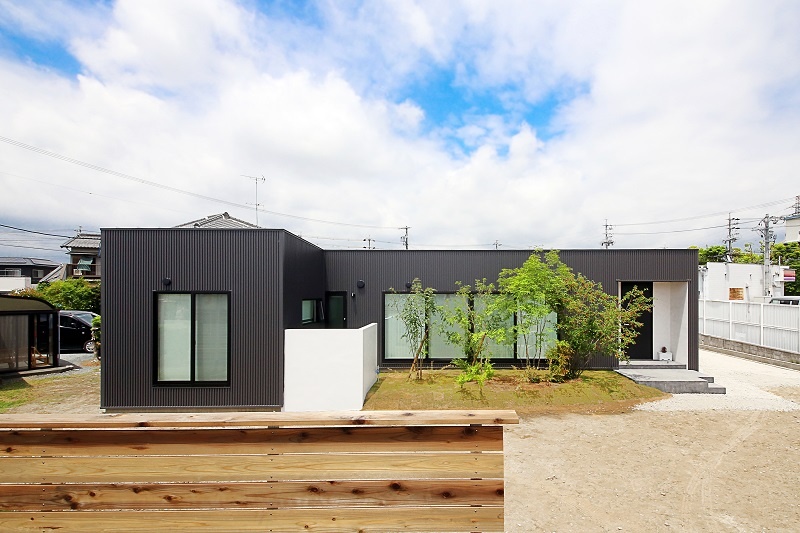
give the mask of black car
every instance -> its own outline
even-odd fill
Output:
[[[92,339],[91,324],[92,318],[99,315],[91,312],[75,310],[68,310],[59,312],[60,332],[60,352],[81,351],[92,353],[94,349],[94,340]]]

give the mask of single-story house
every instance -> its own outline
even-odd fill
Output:
[[[104,352],[102,376],[101,407],[108,409],[281,409],[284,405],[285,343],[288,330],[317,329],[359,329],[375,323],[378,367],[408,367],[411,357],[401,340],[392,300],[401,297],[414,278],[420,278],[424,286],[434,288],[443,303],[456,290],[455,281],[470,284],[476,279],[496,280],[501,269],[521,266],[531,251],[492,251],[324,250],[287,231],[278,229],[217,229],[165,228],[157,229],[102,229],[104,264],[102,295]],[[641,333],[630,353],[632,358],[654,359],[662,345],[690,369],[698,369],[698,298],[696,250],[597,250],[560,250],[561,260],[576,271],[601,284],[607,293],[619,295],[635,284],[654,297],[653,312],[644,317]],[[519,365],[524,356],[518,346],[496,347],[492,360],[499,365]],[[429,356],[435,361],[449,361],[458,351],[433,335]],[[322,349],[303,356],[310,367],[332,356]],[[614,358],[597,357],[593,362],[594,368],[612,368],[619,363]]]

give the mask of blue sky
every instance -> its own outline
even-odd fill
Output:
[[[800,7],[794,2],[745,3],[639,2],[367,2],[276,2],[220,0],[65,2],[7,0],[0,3],[0,117],[0,186],[4,192],[2,223],[36,230],[171,225],[222,211],[254,222],[252,183],[241,175],[266,176],[259,196],[261,225],[285,227],[326,247],[358,247],[368,235],[387,248],[401,247],[399,226],[411,226],[410,242],[417,247],[516,247],[597,248],[602,238],[605,218],[617,225],[617,247],[676,247],[719,243],[724,236],[722,212],[732,211],[744,218],[787,214],[799,190],[792,190],[800,157]],[[56,240],[0,232],[0,255],[59,254]],[[741,242],[756,240],[757,234],[745,227]],[[35,211],[18,197],[35,198]]]

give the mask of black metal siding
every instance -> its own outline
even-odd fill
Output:
[[[103,368],[101,384],[101,407],[110,409],[153,408],[277,407],[282,403],[283,325],[281,311],[281,286],[280,240],[285,232],[274,230],[154,229],[110,229],[102,231],[102,248],[104,256],[104,277],[102,288],[103,330]],[[154,331],[153,292],[158,291],[230,291],[231,328],[229,333],[231,349],[230,387],[162,387],[153,384]],[[161,281],[168,276],[172,283],[168,288]]]
[[[379,354],[383,363],[383,293],[393,288],[401,292],[405,290],[405,284],[418,276],[425,285],[441,292],[455,291],[455,280],[470,284],[476,279],[486,278],[489,282],[495,282],[501,269],[519,267],[530,255],[530,251],[402,251],[360,250],[356,251],[325,251],[328,291],[345,291],[352,296],[347,307],[347,320],[349,327],[357,328],[373,322],[379,325]],[[689,297],[689,347],[688,368],[696,370],[698,363],[697,250],[566,250],[559,253],[561,260],[576,271],[601,284],[607,293],[617,295],[619,281],[677,281],[688,282]],[[612,356],[593,359],[592,368],[612,368],[618,363]],[[365,281],[365,288],[357,289],[357,280]]]
[[[324,300],[325,292],[325,266],[323,250],[312,244],[290,233],[285,233],[283,243],[284,257],[283,304],[284,322],[285,328],[302,328],[302,300],[309,299]]]

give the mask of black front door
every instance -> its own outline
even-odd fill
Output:
[[[647,359],[652,360],[654,355],[653,340],[653,316],[652,309],[641,314],[639,320],[643,324],[639,329],[639,334],[636,338],[634,344],[628,348],[628,352],[630,359]],[[624,296],[635,286],[639,288],[643,292],[646,297],[651,298],[653,291],[653,282],[621,282],[621,292]]]
[[[347,316],[346,303],[347,292],[328,292],[326,295],[326,305],[325,322],[327,328],[336,329],[343,329],[347,328],[346,319]]]

